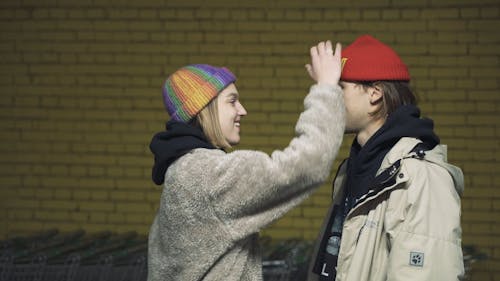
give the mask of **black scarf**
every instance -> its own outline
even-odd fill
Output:
[[[439,142],[439,138],[433,131],[433,121],[429,119],[420,118],[420,111],[415,105],[407,105],[399,108],[389,116],[384,124],[367,142],[362,148],[355,138],[352,145],[350,155],[348,159],[346,175],[345,198],[341,205],[335,205],[323,236],[313,270],[316,273],[320,275],[320,280],[335,280],[338,253],[340,249],[340,244],[343,224],[345,217],[363,195],[367,194],[370,188],[375,183],[375,176],[385,156],[396,143],[403,137],[413,137],[419,139],[425,144],[421,147],[428,149],[433,149]]]
[[[215,147],[211,144],[209,142],[201,129],[185,123],[171,120],[166,123],[166,130],[155,134],[150,143],[150,149],[154,155],[154,165],[152,169],[152,178],[156,185],[161,185],[164,181],[164,176],[169,166],[176,160],[193,149],[200,148],[215,149]]]

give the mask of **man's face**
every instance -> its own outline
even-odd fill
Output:
[[[343,91],[344,98],[346,110],[346,124],[345,133],[352,133],[356,134],[363,130],[367,128],[371,119],[369,112],[371,112],[372,105],[370,103],[370,97],[368,89],[364,89],[362,85],[350,82],[340,81],[339,83]]]

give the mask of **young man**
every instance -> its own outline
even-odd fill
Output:
[[[322,228],[313,256],[309,280],[363,281],[402,280],[458,280],[464,273],[463,260],[461,248],[460,197],[463,190],[463,175],[460,169],[447,163],[445,146],[439,144],[439,138],[433,131],[433,120],[420,118],[420,112],[416,105],[416,100],[408,85],[410,77],[407,67],[392,48],[365,34],[356,40],[342,52],[343,67],[340,84],[343,89],[346,108],[346,133],[356,134],[349,157],[341,165],[334,181],[333,202]]]

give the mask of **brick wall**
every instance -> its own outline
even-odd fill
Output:
[[[158,204],[160,191],[150,180],[151,155],[148,146],[151,135],[162,128],[167,117],[162,108],[160,88],[165,77],[180,66],[190,63],[207,63],[227,66],[237,74],[242,100],[249,113],[242,124],[243,140],[239,147],[269,151],[285,147],[293,134],[293,127],[302,107],[302,100],[311,82],[302,67],[308,60],[308,48],[320,40],[330,39],[348,44],[361,34],[369,33],[394,47],[409,67],[424,116],[435,119],[437,132],[449,148],[449,161],[463,167],[467,188],[463,198],[463,244],[473,244],[489,255],[488,261],[475,264],[474,280],[500,280],[500,202],[498,166],[500,129],[498,123],[499,104],[500,26],[499,0],[356,1],[254,0],[250,1],[152,0],[135,1],[5,0],[0,2],[0,143],[0,238],[6,238],[54,227],[64,231],[82,227],[90,232],[107,229],[118,231],[135,230],[146,234]],[[299,237],[305,239],[314,239],[329,202],[331,178],[313,197],[262,233],[277,238]],[[348,136],[345,141],[335,166],[346,156],[352,137]]]

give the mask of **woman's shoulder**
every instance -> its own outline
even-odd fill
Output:
[[[220,149],[211,149],[199,148],[191,151],[183,156],[174,163],[175,166],[180,167],[191,167],[194,169],[198,168],[203,169],[222,168],[227,165],[232,166],[236,165],[243,166],[253,164],[261,159],[270,157],[266,153],[254,150],[235,150],[231,152],[226,152]]]

